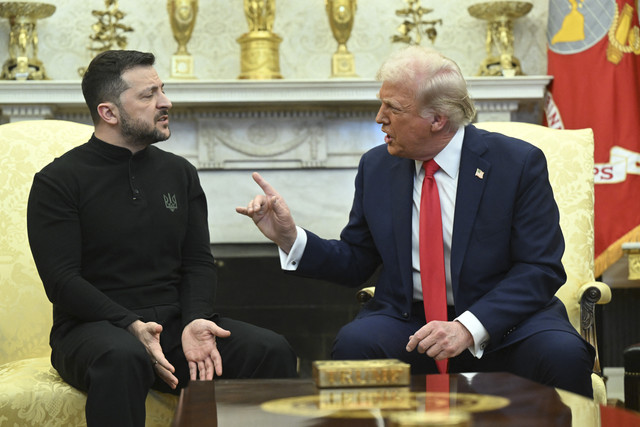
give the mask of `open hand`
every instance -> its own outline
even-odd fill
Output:
[[[222,359],[217,348],[216,341],[216,337],[228,337],[231,333],[227,330],[221,328],[211,321],[204,319],[196,319],[188,324],[184,329],[182,335],[182,345],[184,353],[189,365],[190,377],[191,380],[209,380],[213,379],[214,375],[222,376]]]
[[[178,384],[178,380],[173,374],[176,370],[165,357],[160,344],[160,336],[163,329],[161,325],[155,322],[143,322],[137,319],[126,328],[131,333],[143,344],[153,363],[154,368],[158,376],[174,390]]]

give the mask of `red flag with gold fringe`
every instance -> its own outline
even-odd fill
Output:
[[[622,256],[622,243],[640,240],[640,32],[638,0],[549,0],[548,43],[548,72],[553,78],[545,104],[546,122],[549,127],[570,129],[593,128],[595,140],[595,276],[599,276]]]

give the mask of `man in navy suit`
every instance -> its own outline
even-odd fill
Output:
[[[236,211],[250,217],[262,232],[279,246],[283,268],[304,276],[334,281],[349,286],[359,286],[380,267],[374,297],[365,305],[355,319],[339,331],[332,353],[334,359],[398,358],[411,364],[413,373],[437,373],[434,360],[449,359],[449,372],[507,371],[549,385],[592,397],[591,376],[595,351],[570,324],[563,303],[553,295],[567,279],[561,262],[564,246],[557,206],[549,183],[545,156],[539,149],[524,141],[480,130],[469,124],[476,113],[460,70],[454,62],[435,51],[411,46],[392,55],[379,69],[381,107],[375,120],[382,125],[386,144],[374,148],[362,156],[355,182],[355,193],[349,221],[338,240],[326,240],[296,226],[283,198],[256,172],[253,176],[264,192]],[[424,172],[421,164],[433,158],[441,168],[434,174],[441,206],[448,312],[448,320],[426,322],[420,275],[419,236],[420,195]]]

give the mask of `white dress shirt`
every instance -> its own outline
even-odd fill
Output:
[[[452,237],[459,168],[464,134],[464,127],[460,127],[452,139],[434,159],[441,168],[433,175],[438,187],[442,216],[445,268],[447,295],[447,303],[452,306],[454,302],[451,280],[451,270],[450,266]],[[420,275],[419,244],[419,212],[422,184],[425,174],[422,165],[422,161],[416,161],[415,166],[412,215],[412,262],[413,284],[413,300],[422,301],[422,287]],[[475,357],[480,358],[489,339],[489,334],[477,318],[470,311],[466,311],[455,319],[464,325],[469,331],[473,337],[475,343],[468,349]],[[295,271],[306,246],[307,238],[306,232],[301,228],[297,226],[297,238],[289,253],[279,250],[282,270]]]

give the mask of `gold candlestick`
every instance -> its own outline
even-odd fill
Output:
[[[488,57],[481,64],[477,76],[493,76],[500,75],[509,77],[523,74],[519,61],[514,55],[513,20],[526,15],[533,7],[532,3],[515,1],[500,1],[475,4],[468,8],[470,15],[476,18],[488,21],[485,45]]]
[[[355,63],[353,54],[347,50],[346,44],[350,36],[353,27],[355,14],[357,7],[357,0],[325,0],[326,11],[328,16],[331,29],[334,37],[338,43],[337,51],[332,55],[331,77],[357,77],[355,70]]]
[[[404,20],[397,30],[402,35],[393,35],[391,39],[394,43],[399,42],[406,43],[410,45],[420,45],[422,40],[423,33],[428,37],[432,44],[435,42],[437,35],[436,24],[442,25],[442,19],[432,20],[429,21],[423,20],[423,16],[433,12],[433,9],[426,8],[422,7],[420,0],[405,0],[407,7],[403,9],[395,10],[397,16],[404,17]]]
[[[194,79],[194,60],[187,48],[187,44],[191,37],[195,25],[196,17],[198,10],[198,0],[168,0],[167,5],[172,31],[175,39],[178,43],[178,48],[176,52],[172,57],[171,70],[171,78]]]
[[[118,0],[104,0],[105,6],[105,10],[92,10],[92,15],[99,19],[95,23],[91,25],[93,32],[89,37],[90,41],[88,48],[92,59],[98,54],[109,50],[122,49],[126,49],[128,41],[124,33],[134,31],[132,27],[126,25],[121,22],[126,15],[119,7]],[[82,78],[86,71],[86,67],[78,67],[78,73]]]
[[[10,23],[9,50],[10,58],[4,63],[0,79],[11,80],[41,80],[48,79],[43,63],[37,58],[38,48],[38,38],[36,24],[38,19],[42,19],[51,16],[57,8],[53,5],[42,3],[16,2],[0,2],[0,17],[8,18]]]
[[[279,60],[279,45],[283,39],[271,31],[275,18],[275,0],[244,0],[244,10],[250,31],[237,39],[241,49],[241,73],[238,79],[281,79]]]

